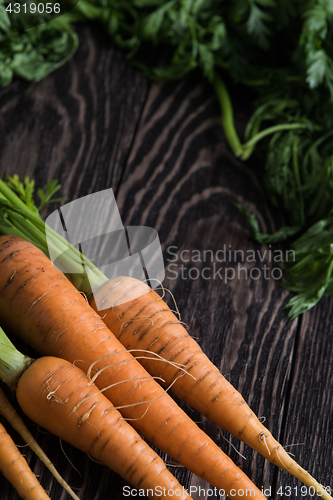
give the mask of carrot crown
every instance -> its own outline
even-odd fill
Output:
[[[0,377],[7,385],[13,389],[15,389],[19,379],[28,366],[32,363],[33,359],[19,352],[11,342],[6,335],[0,327]]]
[[[37,247],[49,258],[49,248],[51,247],[60,255],[59,259],[66,269],[70,269],[71,273],[66,273],[67,278],[71,281],[73,285],[89,297],[91,294],[91,288],[96,288],[102,286],[108,279],[90,260],[85,257],[72,245],[55,231],[48,226],[47,230],[48,238],[46,240],[46,225],[40,216],[38,207],[33,204],[32,195],[33,186],[30,186],[30,192],[17,178],[9,178],[9,182],[5,182],[0,178],[0,233],[6,235],[13,235],[24,239]],[[18,194],[17,195],[11,187],[12,186]],[[28,177],[25,183],[29,182]]]

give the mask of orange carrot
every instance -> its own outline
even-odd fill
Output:
[[[18,335],[40,353],[46,355],[56,355],[78,365],[87,372],[93,364],[92,374],[97,374],[96,383],[115,406],[120,408],[123,415],[131,420],[132,425],[152,442],[186,467],[219,489],[225,490],[233,499],[242,499],[247,496],[258,498],[265,498],[262,494],[247,477],[193,421],[185,414],[162,388],[124,348],[82,296],[71,284],[64,275],[55,269],[52,264],[39,249],[25,241],[15,237],[0,237],[0,322]]]
[[[199,345],[188,333],[179,320],[159,295],[144,283],[130,277],[119,277],[111,280],[98,291],[90,302],[92,307],[97,311],[96,302],[104,306],[99,312],[104,322],[126,348],[133,351],[134,356],[140,356],[140,362],[151,375],[162,377],[168,387],[172,385],[172,390],[177,396],[220,427],[243,441],[263,455],[266,459],[293,475],[327,499],[331,498],[321,485],[296,463],[282,446],[262,424],[246,403],[241,395],[224,377],[217,368],[202,351]],[[180,372],[175,366],[155,361],[151,355],[145,359],[140,350],[149,350],[170,361],[186,366],[193,377],[188,376],[179,378]]]
[[[26,461],[20,452],[2,424],[0,422],[0,470],[6,478],[14,487],[21,498],[27,500],[50,500],[50,497],[46,493],[31,470]]]
[[[16,397],[24,413],[39,425],[106,465],[148,496],[154,498],[165,498],[185,500],[192,499],[169,471],[162,460],[146,443],[126,421],[82,370],[65,360],[52,357],[43,357],[38,359],[24,372],[17,385]],[[165,489],[168,493],[160,496],[157,494]]]
[[[33,437],[23,421],[9,402],[1,388],[0,391],[0,413],[20,435],[27,444],[50,471],[55,478],[74,500],[80,500],[78,496],[74,493],[70,487],[61,476],[37,442]],[[4,346],[2,344],[1,349],[1,355],[3,358],[3,350]],[[39,497],[30,497],[34,499]]]

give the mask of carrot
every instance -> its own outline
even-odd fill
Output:
[[[82,370],[65,360],[53,357],[43,357],[34,361],[22,374],[17,383],[16,394],[18,402],[25,414],[36,423],[104,464],[116,472],[138,489],[153,498],[157,497],[174,499],[191,500],[191,498],[167,469],[165,464],[126,421]],[[165,490],[169,493],[159,496],[157,492]],[[44,497],[33,496],[30,500],[43,499]]]
[[[7,432],[4,426],[0,422],[0,470],[6,478],[14,487],[20,497],[26,500],[50,500],[50,497],[46,493],[31,470],[26,461]]]
[[[56,355],[76,364],[86,372],[92,364],[92,375],[97,375],[96,384],[125,417],[131,420],[133,426],[153,443],[193,472],[202,477],[218,489],[222,489],[234,499],[241,499],[245,496],[264,498],[260,490],[234,464],[220,449],[177,405],[163,389],[123,347],[83,297],[71,284],[64,275],[54,268],[52,264],[41,251],[29,243],[16,237],[0,237],[0,322],[16,333],[39,353],[45,355]]]
[[[217,368],[202,351],[199,345],[188,333],[179,320],[157,293],[141,281],[127,277],[119,277],[111,280],[98,291],[90,302],[91,306],[97,311],[96,301],[103,306],[99,312],[104,322],[126,348],[131,350],[135,356],[140,356],[140,362],[151,375],[163,377],[167,386],[172,384],[172,390],[177,396],[220,427],[243,441],[256,450],[268,460],[296,477],[326,499],[331,498],[321,485],[305,470],[296,463],[282,446],[262,424],[246,403],[241,395],[224,377]],[[155,353],[169,361],[176,362],[187,367],[192,376],[179,378],[180,370],[171,364],[156,362],[151,355],[145,359],[140,350],[147,350]]]
[[[80,500],[78,496],[74,493],[70,487],[61,476],[55,467],[34,438],[23,421],[9,402],[1,388],[0,391],[0,413],[20,435],[27,444],[34,452],[49,470],[62,487],[63,487],[74,500]],[[2,345],[1,357],[3,358],[4,354]],[[8,380],[6,380],[7,384],[11,386]],[[3,374],[0,368],[0,374]],[[39,497],[30,497],[34,499]]]

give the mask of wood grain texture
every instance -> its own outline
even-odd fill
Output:
[[[94,29],[94,38],[92,39],[91,28],[79,25],[80,45],[79,50],[70,62],[40,82],[30,84],[19,80],[0,92],[0,163],[1,173],[6,174],[16,172],[33,176],[39,186],[44,186],[46,181],[56,177],[63,186],[63,196],[79,197],[109,187],[117,190],[123,169],[127,159],[149,83],[127,64],[124,54],[111,48],[108,38]]]
[[[319,306],[304,314],[300,322],[296,340],[295,355],[293,361],[288,410],[283,427],[284,442],[292,445],[289,450],[302,460],[307,470],[311,471],[318,481],[333,491],[332,473],[333,461],[332,451],[333,443],[333,375],[332,370],[333,336],[332,331],[333,315],[333,304],[332,297],[326,297],[320,302]],[[287,482],[294,494],[297,490],[300,497],[300,485],[291,478],[287,478]]]
[[[107,40],[83,26],[80,30],[81,46],[73,61],[41,82],[32,84],[17,82],[0,92],[0,164],[2,173],[34,176],[40,186],[48,179],[57,178],[63,185],[62,194],[71,200],[113,186],[124,225],[152,226],[158,231],[165,258],[166,276],[163,285],[173,293],[184,321],[210,358],[237,388],[257,414],[266,418],[266,425],[283,444],[308,443],[293,450],[301,464],[328,486],[332,464],[332,382],[331,353],[332,301],[328,299],[313,311],[288,326],[283,308],[289,294],[281,288],[271,273],[280,263],[273,260],[273,247],[260,246],[249,239],[246,220],[229,201],[231,197],[243,203],[257,215],[263,231],[275,231],[283,219],[268,206],[260,181],[263,170],[263,159],[256,155],[245,164],[235,159],[225,141],[220,122],[220,110],[212,89],[197,72],[182,81],[165,84],[149,84],[128,65],[121,53],[111,48]],[[31,423],[31,430],[82,500],[123,500],[122,489],[125,483],[117,476],[64,443],[64,450],[81,475],[74,470],[63,454],[57,439],[40,431]],[[299,485],[235,439],[223,438],[220,430],[186,406],[179,404],[237,463],[261,487],[272,488],[272,498],[285,498],[277,493],[280,486]],[[185,487],[194,486],[205,488],[206,494],[193,494],[194,500],[220,499],[219,494],[208,495],[208,485],[181,467],[170,469]],[[64,500],[68,498],[28,451],[27,458],[52,498]],[[239,130],[243,129],[247,114],[246,98],[242,98],[241,89],[234,87],[232,93],[236,107],[236,119]],[[6,500],[18,500],[12,488],[1,478],[0,489]],[[311,498],[310,495],[291,495],[295,498]],[[246,461],[235,451],[234,446],[245,456]],[[250,260],[255,251],[256,260]]]

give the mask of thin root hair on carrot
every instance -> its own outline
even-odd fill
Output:
[[[143,414],[139,417],[132,418],[128,417],[123,417],[121,418],[127,422],[136,422],[140,420],[145,417],[145,416],[148,412],[151,406],[151,404],[149,403]]]
[[[118,410],[131,407],[137,407],[141,405],[149,403],[150,404],[158,400],[159,399],[171,389],[172,385],[176,383],[178,379],[184,376],[184,374],[181,374],[165,389],[163,391],[160,395],[155,398],[148,400],[144,400],[130,404],[118,406],[114,406],[114,409]],[[102,392],[108,389],[106,388],[101,390],[101,392]],[[140,420],[138,419],[133,419],[136,420]],[[145,414],[147,413],[146,411]]]
[[[153,325],[154,327],[154,321],[149,317],[142,316],[138,316],[134,318],[133,318],[129,321],[124,322],[121,324],[120,333],[122,333],[126,329],[128,325],[133,323],[134,321],[138,321],[143,319],[145,320],[149,320],[152,327]],[[144,323],[143,322],[140,326],[144,325]],[[107,313],[104,316],[104,318],[107,314]]]
[[[167,461],[165,461],[166,466],[171,467],[179,468],[183,468],[185,467],[181,464],[177,462]]]
[[[280,456],[278,449],[276,449],[275,452],[277,456],[278,456],[281,463],[284,469],[288,472],[290,472],[290,468],[287,467],[289,466],[286,466]]]
[[[63,445],[63,441],[60,437],[59,439],[59,444],[62,452],[66,459],[73,469],[77,472],[80,477],[82,477],[82,475],[78,469],[77,469],[69,458],[64,449]]]
[[[223,431],[220,427],[220,432],[223,439],[233,448],[235,452],[245,460],[247,460],[247,459],[234,445],[231,441],[224,436]]]
[[[147,378],[151,378],[158,379],[162,380],[164,383],[164,380],[159,377],[154,377],[148,376],[150,377],[139,377],[120,381],[115,383],[108,386],[103,389],[99,389],[98,393],[102,393],[110,388],[121,384],[129,381],[130,380],[143,380]],[[87,396],[78,402],[75,406],[72,411],[74,412],[86,401],[95,395],[95,393],[94,393]],[[142,404],[146,403],[146,401],[142,401]],[[91,385],[91,380],[90,383],[86,385]],[[115,406],[114,409],[118,409]]]
[[[102,373],[102,371],[109,368],[109,367],[124,363],[135,359],[154,360],[163,362],[169,364],[174,367],[182,371],[191,377],[196,380],[195,376],[189,373],[186,365],[167,360],[157,353],[147,350],[137,348],[139,349],[132,349],[121,351],[114,352],[107,355],[93,362],[88,368],[87,373],[88,378],[94,382],[96,374],[92,376],[91,374],[92,370],[96,364],[109,358],[120,354],[133,353],[137,352],[144,353],[154,356],[153,358],[151,357],[143,356],[141,357],[135,356],[135,358],[129,358],[116,363],[107,365],[97,371],[98,374]]]
[[[165,383],[165,381],[162,377],[158,376],[147,375],[149,376],[134,378],[128,379],[124,379],[114,384],[109,384],[111,385],[107,386],[109,388],[113,387],[118,384],[122,383],[127,382],[130,380],[151,379],[158,380],[162,382],[163,383]],[[102,372],[112,366],[115,366],[119,364],[125,363],[124,361],[122,362],[110,364],[97,371],[93,377],[91,378],[89,383],[95,383],[95,381]],[[106,386],[103,390],[107,390]],[[131,362],[131,359],[127,360]],[[145,358],[148,359],[152,359],[150,358]]]
[[[284,445],[284,449],[289,448],[287,447],[299,446],[303,446],[306,444],[304,443],[292,443],[294,444]]]
[[[176,310],[173,310],[170,308],[171,311],[176,314],[179,318],[180,321],[181,319],[181,314],[176,301],[174,294],[167,288],[163,286],[162,282],[160,282],[160,289],[159,287],[155,288],[155,291],[161,289],[163,292],[161,299],[163,300],[165,296],[165,294],[166,290],[170,294],[175,306]]]
[[[269,433],[261,432],[258,436],[259,441],[263,442],[267,449],[268,455],[272,454],[271,453],[266,441],[266,437],[270,436],[269,435]],[[277,453],[277,450],[276,451]]]
[[[88,459],[95,463],[99,465],[103,465],[103,463],[95,459],[90,455],[92,454],[87,454]]]

